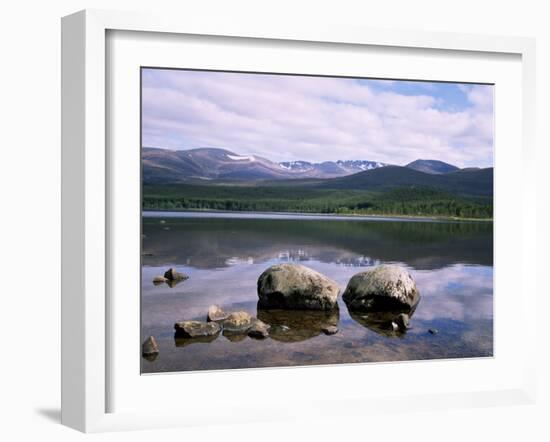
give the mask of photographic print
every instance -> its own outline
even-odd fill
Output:
[[[142,195],[141,280],[141,372],[145,373],[487,357],[493,356],[493,85],[489,84],[152,68],[142,67],[141,74],[141,191]]]

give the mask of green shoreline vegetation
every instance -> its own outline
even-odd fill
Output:
[[[355,215],[368,215],[443,218],[465,220],[491,220],[493,215],[492,197],[458,195],[442,192],[431,188],[415,187],[402,187],[375,191],[340,189],[322,189],[305,186],[252,186],[230,185],[169,184],[163,185],[144,184],[142,190],[142,210],[172,210],[176,211],[193,210],[202,210],[242,212],[250,211],[259,212],[280,212],[314,214]]]

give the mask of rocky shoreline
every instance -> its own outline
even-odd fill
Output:
[[[212,342],[221,334],[234,342],[249,337],[255,339],[272,339],[284,342],[295,342],[323,334],[330,336],[338,333],[339,312],[337,300],[341,290],[336,282],[316,271],[300,264],[286,263],[271,266],[260,275],[257,282],[257,318],[244,311],[226,313],[220,305],[211,305],[205,313],[205,320],[181,320],[174,323],[176,346],[184,346],[196,342]],[[409,329],[411,319],[420,300],[420,293],[412,277],[405,268],[395,265],[382,265],[356,274],[349,281],[341,296],[353,320],[384,336],[402,336]],[[153,279],[154,284],[168,284],[172,286],[189,278],[171,267],[164,274]],[[160,352],[154,336],[150,336],[142,343],[142,356],[149,361],[154,360]]]

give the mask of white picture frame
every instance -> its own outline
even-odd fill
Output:
[[[212,417],[162,407],[121,412],[109,410],[108,395],[112,386],[108,374],[111,357],[108,339],[108,328],[112,319],[108,300],[110,251],[109,208],[109,161],[106,122],[109,117],[106,71],[108,57],[106,34],[111,31],[162,33],[166,35],[192,35],[262,39],[287,42],[336,43],[343,45],[365,45],[383,48],[423,49],[477,53],[507,54],[521,57],[521,89],[522,120],[515,122],[521,130],[521,155],[523,174],[521,222],[514,232],[521,238],[521,307],[536,304],[537,291],[534,277],[530,279],[527,257],[536,255],[535,221],[537,204],[533,171],[536,160],[534,123],[535,101],[535,41],[527,38],[349,28],[341,26],[324,27],[310,24],[297,29],[283,24],[247,23],[216,23],[191,17],[167,17],[133,13],[87,10],[62,18],[62,346],[62,424],[87,432],[208,424]],[[338,400],[340,414],[362,414],[382,410],[428,409],[496,405],[504,403],[530,403],[534,400],[536,365],[534,343],[535,324],[525,315],[520,320],[526,343],[521,380],[499,388],[449,393],[402,395],[394,392],[377,398],[375,403],[360,397],[338,397],[338,393],[328,400]],[[291,396],[288,408],[277,415],[269,406],[240,417],[228,410],[216,416],[217,422],[253,421],[324,415],[326,400],[313,398],[308,409],[293,405]],[[282,373],[273,368],[254,375],[265,379]],[[284,371],[285,380],[299,376],[299,371]],[[362,366],[355,366],[352,376],[356,376]],[[234,408],[246,406],[242,398]]]

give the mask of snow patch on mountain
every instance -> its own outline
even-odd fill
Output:
[[[253,156],[247,156],[233,155],[227,154],[227,157],[231,159],[231,160],[240,161],[248,161],[252,162],[255,161],[255,157]]]
[[[304,161],[291,161],[289,162],[283,162],[279,163],[280,167],[286,170],[295,171],[308,171],[313,169],[313,165],[311,163]]]

